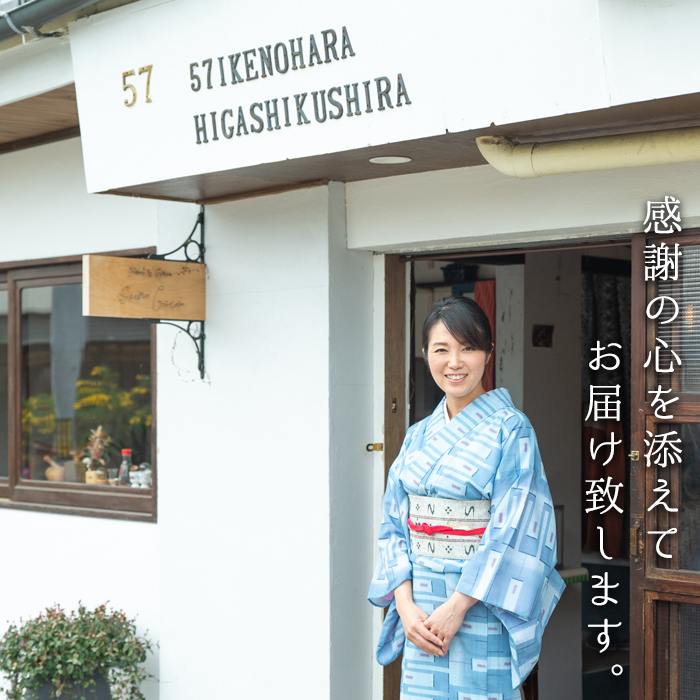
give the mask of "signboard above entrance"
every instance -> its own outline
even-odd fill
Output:
[[[205,287],[206,265],[197,263],[127,258],[93,255],[84,255],[83,260],[83,315],[90,316],[195,321],[205,321]]]
[[[238,192],[331,179],[349,181],[382,175],[367,165],[361,176],[357,168],[376,156],[411,156],[412,142],[441,138],[443,156],[422,145],[414,151],[414,168],[432,169],[482,163],[478,152],[470,162],[474,134],[467,135],[467,152],[445,136],[605,108],[639,100],[639,80],[622,48],[607,63],[601,49],[599,16],[583,2],[571,13],[522,13],[515,0],[495,4],[444,0],[436,9],[418,0],[356,0],[350,3],[309,0],[299,3],[279,0],[247,7],[230,0],[140,0],[69,23],[70,42],[87,185],[89,192],[121,191],[162,193],[157,183],[178,182],[165,198],[199,201],[227,195],[225,186],[201,189],[196,179],[239,172]],[[353,178],[340,177],[358,150]],[[565,120],[554,133],[574,128],[571,120]],[[500,127],[494,134],[518,135]],[[665,76],[658,67],[650,66],[653,75]],[[289,162],[307,159],[299,169]],[[518,22],[501,21],[517,14]],[[684,83],[682,95],[692,90]]]
[[[420,52],[407,37],[420,34],[421,20],[404,6],[362,0],[358,5],[336,5],[314,0],[302,4],[276,3],[270,8],[241,17],[239,5],[228,0],[203,0],[195,4],[175,1],[143,0],[70,24],[71,47],[88,191],[104,191],[350,150],[446,133],[433,62],[424,60],[430,49],[422,44]]]

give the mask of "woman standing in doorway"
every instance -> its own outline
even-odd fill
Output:
[[[401,700],[437,699],[462,700],[520,700],[519,687],[538,661],[543,630],[565,586],[554,567],[556,563],[556,537],[553,507],[533,428],[527,418],[515,408],[506,388],[485,392],[481,381],[493,351],[491,327],[485,313],[474,301],[463,297],[451,297],[437,302],[425,319],[421,346],[433,378],[446,395],[431,416],[411,426],[388,476],[379,539],[380,556],[367,598],[375,605],[388,608],[377,649],[377,661],[385,666],[403,652]]]

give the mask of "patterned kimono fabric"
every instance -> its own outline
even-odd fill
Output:
[[[379,664],[388,665],[403,651],[401,700],[520,700],[519,687],[538,661],[544,628],[565,586],[556,570],[556,536],[553,506],[533,428],[526,417],[514,407],[507,389],[500,388],[483,394],[446,424],[442,400],[432,415],[410,428],[388,478],[379,537],[380,555],[367,599],[379,607],[390,606],[383,625],[376,654]],[[476,553],[468,560],[435,558],[411,552],[408,526],[409,494],[461,500],[491,499],[491,518]],[[469,610],[445,657],[433,656],[417,648],[405,638],[392,591],[406,579],[413,579],[414,602],[429,615],[457,590],[480,601]]]

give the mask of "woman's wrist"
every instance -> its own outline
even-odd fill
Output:
[[[412,586],[412,581],[409,578],[400,584],[394,591],[394,596],[395,598],[397,611],[401,614],[401,610],[413,603]]]
[[[455,591],[450,598],[452,604],[457,611],[461,613],[466,613],[478,600],[465,594]]]

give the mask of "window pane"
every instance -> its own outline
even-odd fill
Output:
[[[695,423],[671,424],[667,430],[676,430],[681,439],[682,461],[680,465],[672,468],[677,470],[680,483],[676,491],[680,494],[678,534],[679,540],[680,568],[689,570],[700,571],[700,461],[700,451],[700,424]]]
[[[673,322],[662,323],[671,319],[675,311],[671,303],[664,303],[663,310],[656,323],[655,336],[661,342],[653,341],[660,347],[658,368],[663,371],[656,372],[656,381],[650,388],[660,385],[664,388],[672,386],[675,393],[700,393],[700,246],[696,245],[678,246],[681,253],[678,280],[659,281],[657,296],[672,297],[678,304],[678,314]],[[676,351],[682,362],[680,367],[671,352]],[[657,302],[651,313],[657,313],[660,307]],[[651,362],[656,366],[655,350]],[[673,372],[667,371],[673,362]],[[646,350],[653,350],[653,345]],[[664,348],[663,343],[669,346]]]
[[[82,317],[82,284],[29,288],[21,290],[21,330],[22,448],[21,479],[86,482],[86,449],[91,432],[101,427],[111,439],[103,459],[105,471],[87,475],[87,483],[104,483],[106,478],[115,475],[107,470],[120,468],[122,448],[131,448],[134,465],[151,462],[150,324],[142,320]]]
[[[7,320],[8,308],[8,291],[0,291],[0,477],[8,477],[8,415],[8,347],[7,340],[8,324]]]
[[[697,659],[700,652],[700,606],[694,604],[676,603],[657,601],[654,607],[655,661],[654,667],[655,681],[655,699],[660,700],[694,700],[700,696],[700,669],[697,663]]]
[[[661,498],[650,514],[655,524],[650,530],[665,531],[676,528],[677,532],[665,536],[660,550],[673,556],[670,558],[657,557],[657,567],[700,571],[700,423],[666,423],[657,426],[657,437],[652,443],[647,438],[647,456],[655,471],[654,481],[656,490],[653,494],[653,500],[648,507]],[[667,510],[666,505],[670,508],[679,508],[677,512]],[[669,491],[663,496],[664,488]],[[652,542],[656,542],[656,534]]]

